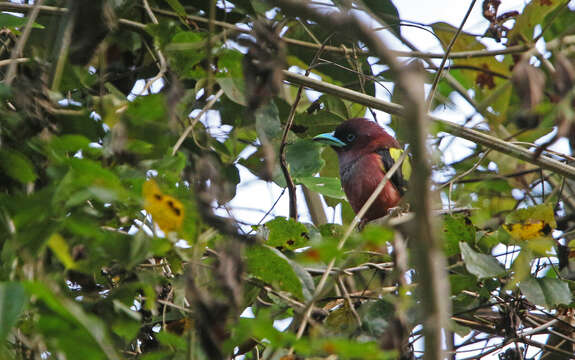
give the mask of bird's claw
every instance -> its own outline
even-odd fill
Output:
[[[387,215],[394,218],[396,217],[400,217],[404,211],[404,210],[402,207],[398,206],[397,207],[393,207],[388,209]]]

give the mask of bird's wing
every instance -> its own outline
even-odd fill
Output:
[[[409,162],[409,158],[406,158],[403,163],[392,176],[390,180],[402,196],[406,192],[408,180],[411,172],[411,168]],[[389,171],[394,164],[399,158],[402,154],[403,150],[396,148],[381,148],[375,151],[380,157],[384,168],[386,172]]]

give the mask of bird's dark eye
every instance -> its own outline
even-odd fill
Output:
[[[351,133],[350,133],[346,135],[346,142],[350,143],[355,140],[356,136],[355,134]]]

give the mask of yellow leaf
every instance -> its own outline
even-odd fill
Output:
[[[543,237],[549,235],[551,231],[551,228],[549,224],[543,221],[534,221],[536,222],[527,223],[505,224],[503,225],[504,229],[508,231],[515,239],[523,241]]]
[[[68,244],[60,234],[56,233],[49,238],[48,242],[48,246],[53,252],[63,265],[68,269],[74,269],[77,265],[70,254],[70,250]]]
[[[143,184],[143,195],[145,202],[145,210],[150,213],[153,219],[162,231],[166,232],[166,233],[179,230],[181,227],[184,215],[184,209],[182,203],[177,199],[171,196],[164,194],[154,180],[150,179]]]
[[[516,210],[510,213],[506,218],[506,223],[502,227],[509,232],[512,236],[514,238],[521,241],[547,237],[551,234],[552,230],[557,226],[554,216],[553,204],[542,204],[534,206]]]

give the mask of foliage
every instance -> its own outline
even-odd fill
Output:
[[[366,45],[344,31],[335,32],[260,0],[187,0],[66,2],[53,0],[44,5],[70,7],[66,12],[42,6],[34,19],[31,5],[0,2],[0,135],[0,358],[29,359],[222,359],[241,354],[248,359],[389,359],[412,356],[423,320],[420,309],[429,300],[418,297],[418,276],[398,260],[417,249],[405,248],[405,228],[370,224],[341,242],[353,216],[340,185],[335,153],[311,141],[312,136],[331,130],[346,118],[372,116],[368,108],[335,95],[304,93],[299,103],[294,101],[298,88],[282,82],[282,70],[308,69],[322,81],[373,96],[382,82],[387,85],[396,76],[376,65]],[[575,262],[573,181],[506,154],[474,144],[471,154],[451,163],[444,159],[452,137],[441,132],[430,136],[438,208],[465,207],[466,212],[437,216],[449,272],[453,332],[459,336],[475,333],[458,351],[495,338],[488,348],[512,359],[519,347],[504,347],[513,341],[541,348],[553,360],[574,352],[572,343],[558,340],[573,336]],[[476,55],[453,57],[440,82],[432,105],[437,114],[466,97],[490,135],[535,148],[534,141],[556,129],[557,135],[536,151],[564,162],[573,158],[546,151],[559,137],[567,137],[573,152],[575,133],[573,122],[575,64],[571,50],[574,13],[564,0],[530,1],[521,12],[497,15],[498,1],[485,0],[492,12],[484,35],[459,33],[450,53],[471,52]],[[308,208],[329,206],[342,212],[342,224],[309,223],[272,215],[245,225],[236,220],[230,201],[245,188],[240,169],[285,188],[288,183],[280,168],[282,144],[287,167],[295,184],[305,188]],[[332,10],[352,5],[389,25],[387,35],[401,38],[403,24],[392,0],[378,1],[333,1]],[[438,22],[424,27],[447,48],[458,28]],[[500,42],[509,51],[486,55],[488,39]],[[532,327],[551,335],[541,341],[526,338]],[[336,266],[318,291],[320,279],[331,260]],[[433,63],[425,70],[430,84],[437,71]],[[546,43],[548,52],[540,57],[534,45]],[[253,194],[253,206],[261,208],[262,194]],[[401,117],[392,117],[402,138]],[[304,319],[311,324],[301,333],[298,328]],[[293,124],[282,137],[293,109]],[[389,99],[402,100],[394,88]]]

